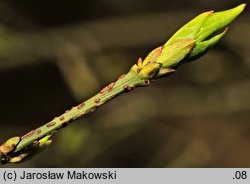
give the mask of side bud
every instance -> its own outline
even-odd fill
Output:
[[[33,144],[29,147],[23,151],[18,152],[18,154],[11,158],[9,162],[12,163],[17,163],[31,159],[31,158],[39,153],[48,147],[52,142],[52,140],[50,140],[51,135],[47,135],[49,136],[46,136],[35,143]]]

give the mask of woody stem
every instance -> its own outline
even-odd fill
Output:
[[[31,131],[22,137],[21,140],[16,147],[13,153],[19,152],[24,148],[30,145],[44,137],[48,135],[52,135],[60,129],[68,125],[74,120],[79,118],[91,112],[116,96],[123,93],[123,92],[127,92],[135,88],[135,87],[146,86],[147,82],[140,76],[139,76],[137,72],[131,70],[125,75],[120,76],[117,81],[112,83],[104,88],[97,94],[86,101],[66,111],[65,113],[58,117],[56,117],[52,120],[44,125],[36,129]]]

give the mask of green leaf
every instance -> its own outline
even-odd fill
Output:
[[[189,61],[197,58],[201,56],[206,53],[207,50],[214,45],[223,37],[227,30],[226,28],[223,32],[213,37],[208,40],[201,42],[197,42],[190,55],[188,56],[189,60]]]
[[[230,24],[245,8],[246,4],[242,4],[234,8],[228,10],[215,13],[212,11],[206,12],[199,15],[195,18],[185,25],[174,34],[164,46],[169,46],[175,42],[179,40],[188,39],[194,39],[196,42],[194,47],[191,52],[186,61],[190,61],[199,57],[205,54],[207,50],[215,44],[225,35],[226,29],[222,32],[219,31],[224,28]],[[176,57],[175,61],[164,62],[171,64],[178,63],[176,59],[184,59],[180,56],[184,53],[179,53],[179,58]],[[160,58],[164,55],[168,54],[162,54],[158,57]],[[178,53],[175,54],[178,55]],[[169,48],[172,49],[174,48]]]
[[[195,40],[191,39],[185,39],[181,40],[178,40],[173,43],[169,45],[165,45],[160,55],[156,60],[156,62],[161,63],[162,63],[162,65],[161,69],[174,67],[175,66],[179,64],[190,52],[194,46],[195,44]]]
[[[225,28],[227,26],[243,11],[246,5],[247,4],[242,4],[234,8],[228,10],[215,13],[213,13],[213,11],[206,12],[199,15],[195,18],[186,24],[173,35],[168,41],[165,45],[168,45],[179,39],[187,39],[185,38],[195,39],[197,42],[205,40],[205,39],[221,29]]]
[[[204,23],[204,22],[207,18],[209,16],[214,12],[212,11],[207,11],[209,12],[205,12],[199,15],[192,20],[186,24],[173,35],[165,44],[165,46],[169,45],[176,41],[180,39],[196,39],[196,36],[200,29]]]
[[[207,18],[202,25],[199,32],[197,33],[195,37],[196,37],[197,41],[202,41],[217,31],[224,28],[230,24],[244,9],[246,5],[247,4],[242,4],[234,8],[228,10],[215,13],[214,13],[207,17]]]

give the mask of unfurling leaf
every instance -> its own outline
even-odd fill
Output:
[[[229,10],[224,11],[215,13],[212,11],[206,12],[199,15],[185,25],[174,34],[164,45],[157,48],[150,52],[141,65],[141,59],[139,64],[135,65],[133,69],[139,69],[140,73],[143,73],[144,78],[158,78],[174,72],[177,67],[182,63],[194,60],[206,53],[206,51],[214,45],[223,37],[227,30],[227,26],[244,10],[245,4],[242,4],[238,6]],[[155,63],[161,64],[157,68]]]
[[[226,31],[226,27],[243,11],[246,5],[247,4],[242,4],[234,8],[224,11],[213,13],[213,11],[206,12],[199,15],[195,18],[189,22],[176,32],[165,44],[165,46],[166,46],[170,45],[179,40],[188,39],[193,39],[197,42],[196,43],[192,51],[189,55],[187,61],[195,59],[198,57],[203,55],[207,50],[207,49],[211,47],[219,41],[224,35]]]

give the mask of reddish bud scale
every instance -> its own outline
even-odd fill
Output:
[[[106,103],[107,102],[101,101],[97,103],[96,106],[97,107],[98,107]]]
[[[84,101],[83,103],[82,103],[76,107],[78,108],[76,109],[80,109],[84,107],[85,105]]]
[[[103,94],[107,91],[107,89],[106,91],[106,87],[104,88],[98,93]]]
[[[122,75],[118,77],[118,81],[119,80],[123,79],[126,75],[127,74],[122,74]]]
[[[95,103],[99,103],[101,100],[102,99],[98,98],[94,100]]]
[[[29,132],[23,136],[22,135],[22,139],[24,139],[29,137],[36,133],[36,132],[37,131],[33,130]]]
[[[127,84],[123,86],[124,91],[127,92],[131,91],[131,90],[135,89],[135,86],[129,85]]]
[[[115,82],[112,82],[111,84],[107,86],[107,91],[111,91],[115,85]]]
[[[115,85],[117,83],[113,82],[107,86],[100,91],[99,93],[102,94],[106,93],[107,91],[111,91]]]
[[[51,127],[55,125],[57,123],[55,122],[49,122],[48,124],[47,122],[47,127]]]
[[[42,131],[41,129],[37,129],[36,132],[38,136]]]
[[[62,121],[65,119],[64,116],[60,116],[59,120]]]
[[[164,47],[165,46],[161,46],[157,48],[152,51],[145,59],[143,64],[144,66],[148,63],[155,62],[162,52],[162,51]]]

